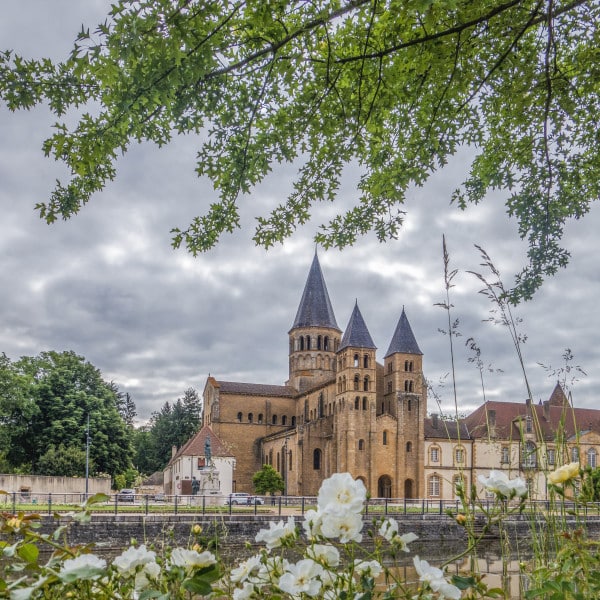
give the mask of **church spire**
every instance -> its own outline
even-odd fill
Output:
[[[349,322],[342,339],[340,347],[340,350],[347,347],[362,348],[376,349],[376,347],[369,332],[356,301],[354,309]]]
[[[401,315],[387,352],[384,358],[386,358],[396,353],[423,355],[422,354],[405,313],[404,306]]]
[[[292,329],[303,327],[323,327],[339,329],[334,314],[316,251],[314,257]]]

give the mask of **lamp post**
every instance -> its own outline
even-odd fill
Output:
[[[87,417],[86,440],[86,452],[85,475],[85,496],[86,502],[88,498],[89,484],[89,457],[90,435],[90,418],[88,413]]]

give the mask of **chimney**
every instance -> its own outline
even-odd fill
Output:
[[[171,454],[171,458],[173,458],[176,454],[178,449],[176,445],[173,445],[172,448]]]
[[[491,437],[495,437],[496,431],[495,433],[496,423],[496,411],[495,409],[491,409],[487,411],[488,421],[488,433]]]
[[[437,413],[433,413],[431,416],[432,422],[432,428],[434,429],[438,429],[438,415]]]
[[[526,398],[525,401],[527,407],[530,407],[531,405],[531,400],[530,398]]]
[[[550,402],[551,401],[547,400],[543,402],[543,415],[546,420],[546,421],[550,421]]]

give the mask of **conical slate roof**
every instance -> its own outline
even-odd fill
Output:
[[[327,327],[339,330],[334,314],[325,283],[318,258],[316,252],[315,254],[292,329],[303,327]]]
[[[416,354],[423,355],[418,345],[410,325],[403,308],[401,315],[389,347],[387,352],[385,358],[395,353]]]
[[[339,350],[340,350],[346,347],[367,348],[375,349],[375,346],[356,302],[354,309],[347,327],[341,341]]]

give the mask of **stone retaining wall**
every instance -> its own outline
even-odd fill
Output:
[[[199,524],[203,527],[202,535],[204,542],[212,538],[217,539],[221,554],[239,557],[241,553],[252,553],[255,548],[246,549],[247,545],[256,546],[254,539],[259,529],[268,527],[269,521],[281,519],[267,516],[256,515],[211,517],[199,515],[195,517],[190,515],[94,515],[89,523],[71,522],[67,536],[71,544],[85,544],[94,543],[98,550],[108,553],[118,553],[134,541],[138,543],[151,543],[158,547],[163,546],[188,545],[193,538],[191,533],[193,525]],[[421,516],[417,518],[398,519],[401,533],[412,532],[418,534],[418,542],[411,543],[411,553],[419,553],[422,546],[426,546],[429,555],[433,550],[441,556],[449,556],[464,549],[466,538],[464,529],[448,516]],[[507,521],[508,538],[522,545],[531,537],[531,522],[523,519]],[[588,520],[587,527],[590,537],[600,538],[600,520]],[[57,521],[46,516],[41,529],[42,533],[51,533],[57,528]],[[365,520],[363,547],[368,550],[371,538],[367,534],[368,530],[374,528],[372,520]],[[500,540],[497,531],[492,531],[485,541],[486,547],[492,547]],[[293,517],[301,528],[302,516]],[[572,522],[572,529],[580,528],[580,523]],[[67,521],[63,517],[61,525]],[[540,530],[545,526],[539,523]]]

